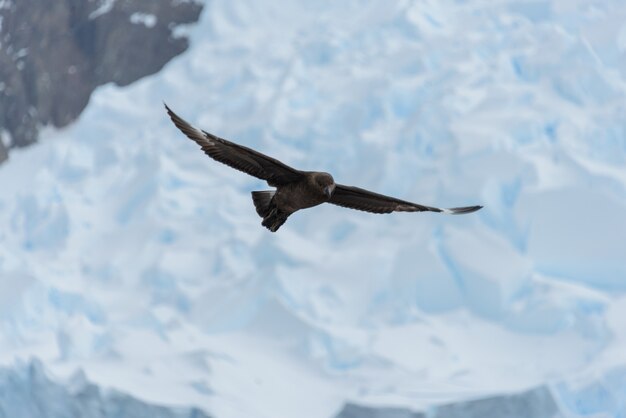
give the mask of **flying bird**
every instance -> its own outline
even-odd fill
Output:
[[[260,179],[267,181],[268,185],[277,188],[274,190],[252,191],[252,199],[258,214],[262,219],[262,225],[274,233],[283,225],[290,215],[299,210],[327,203],[373,213],[410,212],[422,212],[427,211],[448,214],[464,214],[474,212],[482,208],[482,205],[444,209],[422,205],[387,196],[356,187],[337,184],[329,173],[323,172],[297,170],[275,159],[247,147],[237,144],[194,127],[181,118],[165,105],[168,115],[179,130],[199,145],[206,154],[215,160]]]

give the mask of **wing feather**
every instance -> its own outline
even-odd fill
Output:
[[[169,107],[165,105],[168,115],[179,130],[199,145],[206,154],[217,161],[243,172],[268,182],[272,186],[277,186],[300,180],[304,174],[300,171],[288,166],[280,161],[249,148],[232,142],[196,128],[174,113]]]
[[[337,184],[333,194],[328,203],[348,208],[379,214],[395,212],[422,212],[426,211],[450,214],[462,214],[474,212],[482,208],[482,206],[473,206],[445,209],[427,206],[422,205],[398,199],[380,194],[356,187]]]

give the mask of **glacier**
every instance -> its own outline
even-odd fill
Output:
[[[477,418],[492,417],[525,418],[529,417],[538,418],[560,418],[564,416],[559,410],[548,388],[540,387],[520,394],[495,396],[490,398],[460,402],[449,405],[441,405],[430,408],[427,412],[416,412],[401,408],[370,408],[352,404],[347,404],[336,418],[425,418],[429,417],[436,418]]]
[[[496,2],[450,0],[309,2],[299,0],[266,2],[214,0],[207,2],[199,24],[177,29],[190,35],[191,48],[157,74],[122,89],[109,84],[98,89],[78,121],[63,130],[45,129],[41,143],[13,152],[0,171],[0,366],[18,371],[34,357],[61,386],[79,370],[94,385],[126,394],[144,403],[194,409],[219,418],[335,418],[347,405],[417,412],[546,387],[562,415],[574,417],[626,417],[626,224],[623,220],[626,207],[626,4],[617,0],[504,0]],[[276,235],[262,229],[248,192],[267,188],[264,183],[210,160],[171,125],[161,102],[203,129],[262,151],[298,168],[330,171],[336,180],[425,204],[445,207],[484,203],[478,214],[458,217],[423,214],[372,215],[329,206],[296,214]]]
[[[158,418],[209,418],[206,414],[195,408],[182,409],[178,408],[173,409],[147,404],[131,397],[114,391],[104,391],[99,387],[88,382],[80,371],[65,382],[56,382],[47,376],[41,362],[34,360],[28,363],[18,364],[12,369],[0,369],[0,417],[39,418],[114,418],[118,417],[133,418],[153,417]]]

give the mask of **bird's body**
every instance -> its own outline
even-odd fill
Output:
[[[177,115],[166,106],[167,112],[174,123],[185,135],[200,145],[205,153],[216,160],[246,173],[267,181],[270,186],[275,186],[276,190],[251,192],[257,213],[263,218],[262,225],[274,233],[285,222],[290,215],[299,210],[313,207],[323,203],[329,203],[349,208],[375,213],[389,213],[397,211],[414,212],[426,211],[453,214],[471,213],[483,207],[475,206],[443,209],[416,204],[355,187],[336,184],[330,173],[296,170],[275,159],[248,148],[218,137],[207,132],[196,129]]]
[[[320,173],[314,172],[305,172],[301,180],[289,183],[278,187],[274,198],[276,205],[291,213],[301,209],[310,208],[329,201],[330,196],[323,191],[316,179]],[[329,176],[327,173],[321,173]]]
[[[304,172],[301,179],[278,186],[275,191],[268,191],[252,192],[253,199],[258,215],[265,219],[261,224],[274,232],[284,223],[289,215],[299,210],[313,207],[329,201],[334,187],[332,177],[329,173],[309,172]]]

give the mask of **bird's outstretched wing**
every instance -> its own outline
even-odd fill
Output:
[[[266,181],[271,186],[277,186],[300,180],[305,174],[275,159],[244,146],[239,145],[196,128],[191,125],[172,111],[166,104],[165,106],[168,114],[175,125],[188,137],[197,143],[208,156],[231,167]]]
[[[333,194],[328,203],[363,211],[375,213],[408,212],[421,212],[426,211],[450,214],[462,214],[474,212],[482,208],[482,206],[474,206],[445,209],[431,207],[409,202],[376,193],[363,189],[355,187],[337,184]]]

